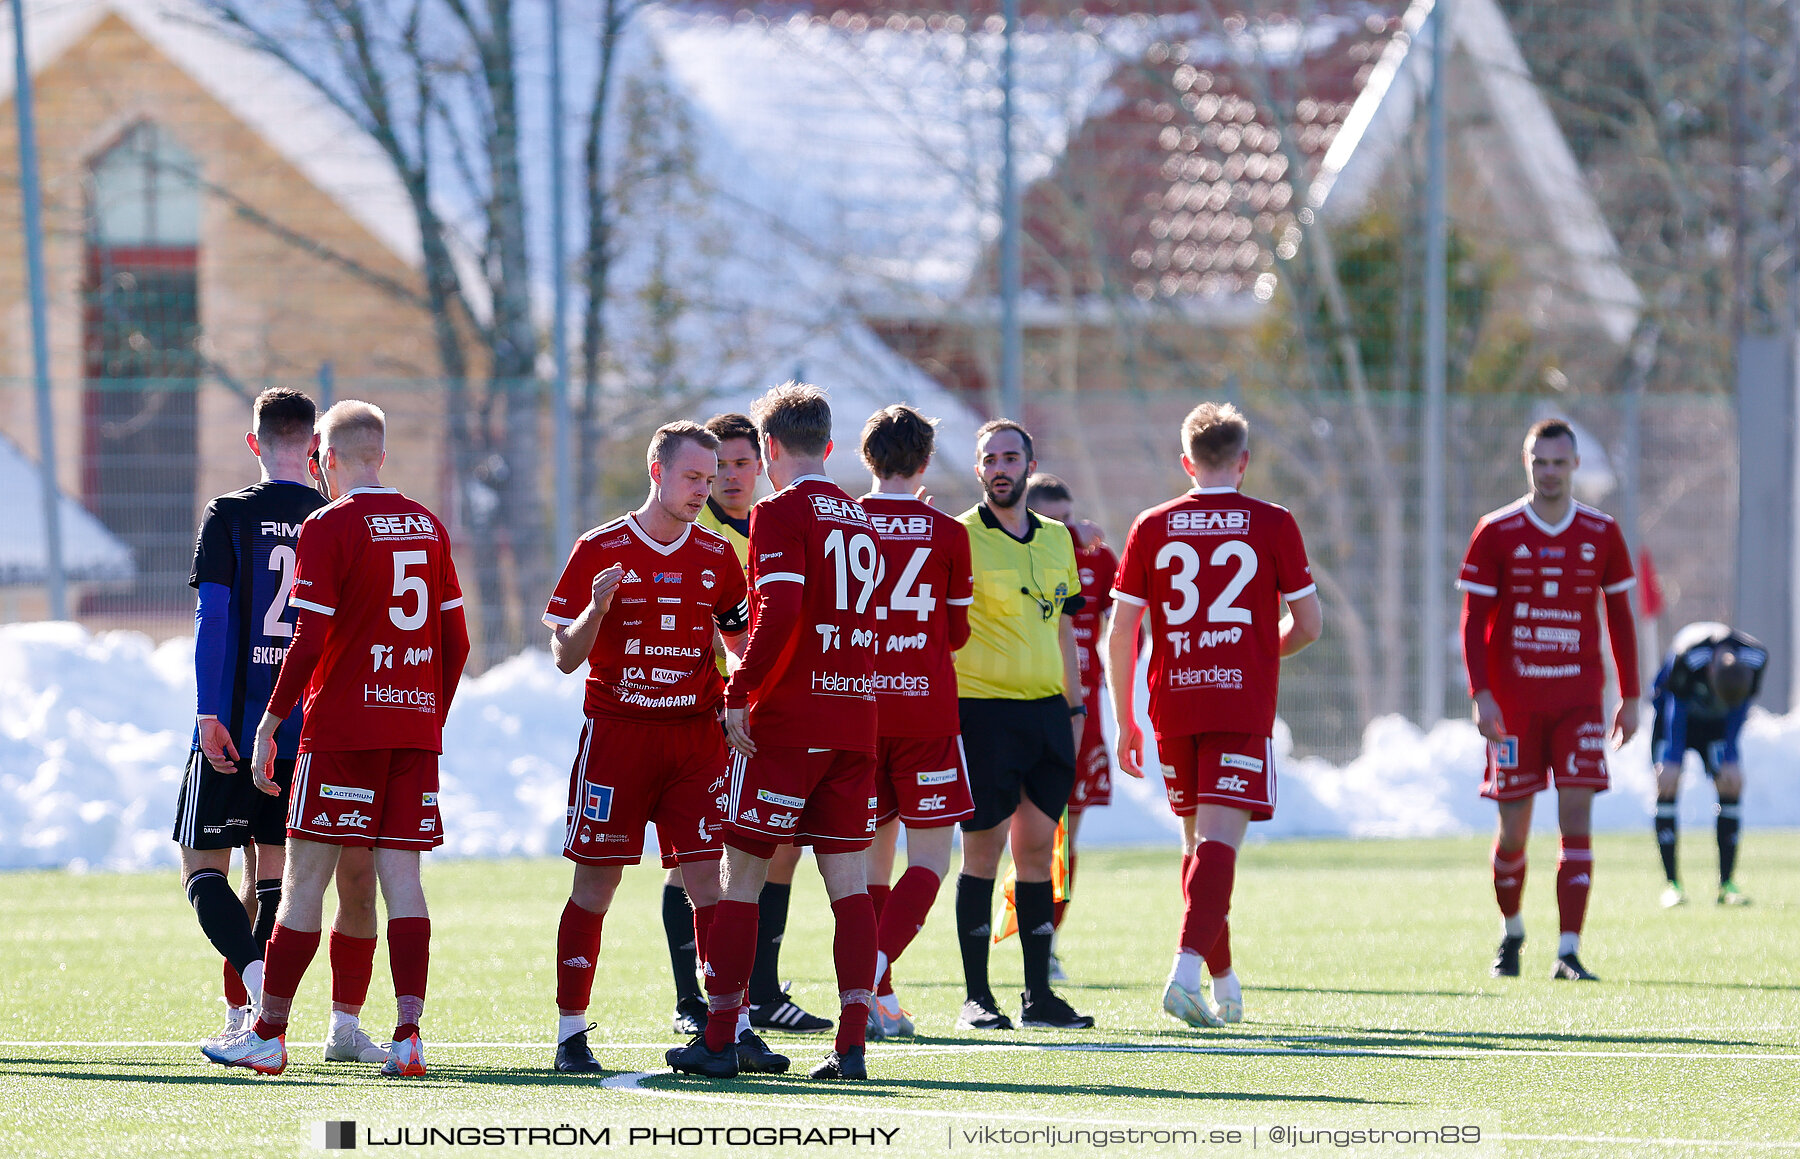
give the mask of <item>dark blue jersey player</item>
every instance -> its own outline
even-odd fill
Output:
[[[278,735],[277,778],[284,791],[274,798],[257,791],[248,770],[249,751],[293,630],[294,613],[288,606],[300,525],[328,501],[308,482],[310,454],[316,446],[314,402],[297,391],[271,389],[254,403],[254,428],[245,441],[263,466],[260,482],[211,501],[199,531],[190,583],[197,591],[195,667],[197,690],[194,742],[177,804],[173,836],[180,846],[184,886],[205,933],[223,957],[229,1032],[235,1028],[260,985],[262,949],[275,920],[283,873],[287,798],[302,721],[295,712]],[[366,857],[347,864],[340,880],[341,909],[333,933],[334,990],[336,1055],[364,1060],[365,1048],[381,1054],[343,1013],[361,1010],[375,944],[372,867]],[[226,877],[232,848],[246,850],[243,896],[234,893]]]
[[[1653,686],[1654,722],[1651,748],[1659,785],[1655,828],[1668,882],[1661,903],[1668,908],[1687,900],[1676,873],[1676,797],[1686,751],[1697,752],[1718,793],[1719,904],[1742,905],[1749,902],[1733,882],[1743,781],[1739,760],[1738,739],[1750,705],[1759,692],[1769,653],[1759,641],[1720,622],[1698,622],[1684,627],[1675,636]]]

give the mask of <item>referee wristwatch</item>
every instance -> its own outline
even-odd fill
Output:
[[[1084,703],[1069,707],[1069,715],[1071,718],[1085,716],[1088,714],[1088,706]]]

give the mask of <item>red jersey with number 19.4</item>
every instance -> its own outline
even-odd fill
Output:
[[[877,590],[881,561],[877,538],[867,511],[833,482],[821,476],[805,476],[756,504],[751,510],[749,548],[753,609],[751,633],[741,663],[727,686],[727,705],[748,705],[751,739],[764,744],[873,753],[877,744],[877,707],[874,691]],[[763,611],[776,587],[800,592],[799,618],[786,631],[774,631]]]
[[[947,737],[961,732],[951,637],[949,608],[968,609],[974,597],[968,530],[953,517],[916,498],[904,495],[873,493],[860,500],[879,536],[882,570],[873,606],[877,627],[875,688],[879,712],[878,733],[884,737]]]
[[[1457,585],[1469,593],[1495,598],[1485,625],[1486,674],[1471,674],[1472,691],[1491,690],[1502,707],[1526,710],[1598,705],[1602,702],[1604,675],[1600,649],[1601,625],[1598,606],[1602,596],[1628,591],[1635,583],[1629,552],[1617,523],[1602,511],[1574,502],[1560,527],[1544,524],[1525,498],[1482,517],[1472,537]],[[1629,694],[1636,695],[1636,675],[1631,673]],[[1630,624],[1614,630],[1634,631]]]
[[[694,524],[685,525],[675,542],[659,543],[629,515],[592,529],[577,541],[542,619],[549,625],[571,626],[591,602],[593,578],[614,564],[623,569],[623,576],[589,653],[584,715],[640,721],[674,721],[716,711],[724,689],[713,654],[713,628],[735,635],[749,626],[745,579],[737,558],[724,538]]]
[[[1124,547],[1112,593],[1115,600],[1148,607],[1152,649],[1149,668],[1150,716],[1158,738],[1215,732],[1270,736],[1275,717],[1279,674],[1279,625],[1282,601],[1302,598],[1315,590],[1301,534],[1290,512],[1277,505],[1248,497],[1233,488],[1202,488],[1143,512],[1134,523]]]
[[[312,514],[304,522],[297,542],[295,579],[289,604],[330,617],[330,629],[304,695],[305,720],[298,751],[316,752],[411,748],[441,752],[443,685],[442,613],[463,605],[447,530],[426,508],[391,488],[358,488]]]

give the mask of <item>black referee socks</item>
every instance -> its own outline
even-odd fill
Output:
[[[253,936],[260,958],[273,931],[277,918],[282,896],[282,879],[257,879],[256,886],[257,909],[253,929]]]
[[[665,883],[662,898],[662,918],[674,979],[677,1001],[702,997],[696,975],[696,948],[693,910],[686,892],[682,886]]]
[[[995,880],[963,873],[958,876],[955,901],[956,923],[965,979],[966,998],[992,997],[988,974],[992,905]]]
[[[187,879],[186,894],[198,917],[202,930],[216,949],[240,975],[252,963],[260,959],[251,924],[243,905],[222,872],[210,868],[197,871]]]
[[[1048,881],[1036,882],[1016,881],[1014,888],[1016,915],[1023,957],[1026,1001],[1038,999],[1049,994],[1049,963],[1054,925],[1054,904],[1052,883]]]

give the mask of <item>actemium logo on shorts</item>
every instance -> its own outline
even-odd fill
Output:
[[[806,799],[780,794],[764,788],[757,791],[757,800],[791,809],[803,809],[806,803]]]
[[[917,784],[922,785],[934,785],[951,783],[957,780],[959,771],[956,767],[938,771],[921,771],[917,773]]]
[[[438,801],[438,794],[435,792],[427,792],[422,794],[422,806],[427,807],[433,807],[437,805]]]
[[[1220,763],[1222,767],[1254,772],[1261,772],[1263,768],[1263,761],[1259,758],[1237,753],[1225,753],[1220,758]]]
[[[356,801],[362,803],[373,803],[375,794],[373,790],[361,788],[328,785],[320,785],[319,796],[326,799]]]

